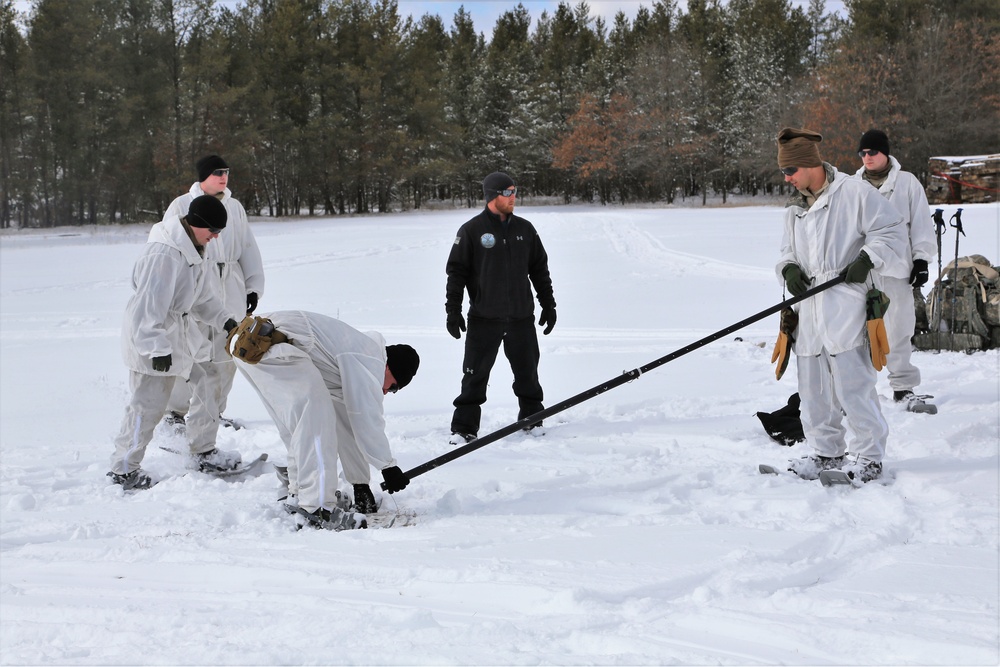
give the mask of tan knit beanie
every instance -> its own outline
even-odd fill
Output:
[[[778,162],[779,168],[792,167],[806,168],[811,167],[817,167],[822,165],[818,145],[822,140],[822,136],[818,133],[806,129],[788,128],[783,128],[777,136],[778,146]]]

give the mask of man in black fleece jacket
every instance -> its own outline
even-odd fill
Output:
[[[463,292],[468,291],[470,302],[460,395],[454,401],[455,409],[451,424],[451,444],[463,444],[474,439],[480,427],[481,407],[485,402],[489,376],[502,342],[514,376],[513,389],[519,401],[519,420],[543,410],[543,391],[538,379],[539,348],[534,323],[533,287],[542,310],[539,322],[547,336],[556,322],[556,309],[546,252],[536,230],[529,221],[513,214],[517,191],[513,179],[505,173],[495,172],[485,178],[482,184],[487,207],[459,229],[447,263],[447,330],[457,340],[466,329],[466,321],[462,314]],[[528,430],[541,426],[540,422],[529,426]]]

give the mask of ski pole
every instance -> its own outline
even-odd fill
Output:
[[[952,227],[957,230],[956,236],[955,251],[954,271],[952,283],[952,314],[950,330],[953,342],[954,340],[957,305],[957,288],[958,274],[959,242],[960,236],[964,234],[961,218],[962,208],[958,208],[949,221]]]
[[[699,348],[780,311],[784,308],[804,300],[843,282],[845,277],[841,275],[753,315],[647,364],[639,368],[634,369],[532,415],[521,419],[425,463],[405,472],[406,476],[411,479],[499,440],[513,433],[628,382],[638,379],[641,375]],[[386,486],[383,481],[381,487],[384,491]]]
[[[942,237],[948,227],[943,217],[943,210],[937,207],[933,216],[935,227],[937,243],[939,269],[937,283],[935,302],[932,306],[938,321],[934,337],[937,351],[940,351],[940,331],[941,305],[942,295],[941,282],[943,274],[942,257]]]

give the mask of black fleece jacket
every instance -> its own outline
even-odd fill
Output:
[[[470,299],[469,316],[487,319],[510,320],[533,317],[534,309],[531,286],[535,289],[539,303],[543,308],[556,308],[549,271],[547,254],[535,229],[529,221],[516,215],[510,215],[505,222],[486,208],[482,212],[467,222],[459,229],[447,263],[446,312],[461,314],[464,291],[468,291]]]

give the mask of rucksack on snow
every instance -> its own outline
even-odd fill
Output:
[[[1000,273],[983,255],[970,255],[949,263],[935,283],[926,301],[928,332],[914,335],[913,342],[915,348],[921,350],[947,349],[967,352],[1000,347]]]

